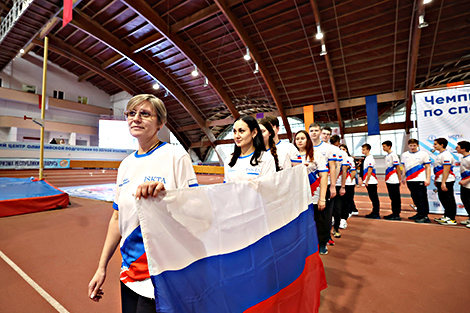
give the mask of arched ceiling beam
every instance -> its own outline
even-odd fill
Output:
[[[412,26],[413,28],[413,32],[411,40],[411,50],[408,56],[409,63],[407,77],[406,96],[407,94],[406,109],[406,113],[405,128],[407,135],[410,131],[411,117],[411,108],[413,100],[411,93],[415,86],[416,82],[416,78],[418,58],[418,54],[420,42],[421,34],[421,28],[419,28],[419,16],[424,15],[424,6],[423,1],[417,0],[417,9]]]
[[[335,107],[336,112],[338,120],[341,136],[344,137],[344,128],[342,116],[340,111],[339,102],[334,76],[333,67],[328,53],[324,55],[327,68],[328,72],[331,86],[334,99]],[[314,15],[318,27],[321,23],[320,14],[316,0],[310,0]],[[325,35],[321,40],[321,44],[325,46]],[[324,34],[324,29],[323,32]]]
[[[101,41],[110,47],[118,53],[128,58],[128,59],[154,79],[162,83],[165,87],[182,106],[193,118],[214,147],[216,139],[210,129],[205,126],[205,121],[191,101],[183,93],[178,86],[174,83],[142,54],[132,54],[131,47],[130,47],[85,14],[79,10],[75,10],[75,14],[71,24],[80,29],[89,35]]]
[[[49,35],[49,50],[67,58],[87,68],[97,74],[110,81],[117,86],[132,95],[135,94],[134,90],[128,86],[128,82],[123,81],[106,72],[102,70],[99,63],[75,48],[64,43],[60,40],[52,35]],[[43,47],[45,43],[41,40],[37,39],[33,39],[32,43],[39,46]]]
[[[227,18],[230,23],[246,47],[247,46],[249,49],[250,53],[258,64],[259,70],[263,78],[278,109],[280,115],[283,121],[289,139],[293,138],[292,137],[292,132],[289,124],[280,98],[275,85],[269,71],[266,66],[264,61],[243,25],[231,10],[226,0],[215,0],[215,2],[219,8]]]
[[[239,117],[240,115],[226,92],[211,71],[191,48],[176,34],[169,31],[169,25],[162,19],[158,13],[154,10],[143,0],[120,0],[124,3],[132,10],[143,18],[156,29],[182,53],[187,58],[198,67],[198,70],[207,78],[209,83],[213,86],[219,96],[223,101],[228,109],[235,118]]]

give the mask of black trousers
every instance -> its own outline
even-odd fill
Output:
[[[423,181],[410,181],[412,182],[407,182],[408,189],[410,190],[410,194],[414,203],[417,208],[417,214],[421,217],[427,217],[429,213],[429,205],[426,186],[425,186]]]
[[[378,184],[370,184],[365,188],[367,188],[368,194],[373,206],[372,213],[375,214],[380,214],[380,204],[377,189]]]
[[[453,185],[454,187],[454,182],[446,182],[445,184],[448,190],[447,191],[443,191],[441,187],[441,183],[437,181],[438,198],[444,208],[444,214],[445,216],[450,218],[451,219],[455,219],[457,207],[456,208],[456,203],[455,199]]]
[[[344,195],[340,197],[340,192],[341,186],[336,186],[336,196],[334,202],[333,210],[334,224],[334,229],[337,230],[339,229],[340,222],[342,215],[342,208],[344,200]]]
[[[331,226],[332,206],[333,202],[329,200],[330,192],[328,187],[326,197],[327,200],[325,204],[325,209],[321,211],[319,210],[317,205],[314,205],[314,217],[316,224],[319,243],[321,245],[326,245],[330,238]]]
[[[122,313],[156,313],[156,307],[155,300],[141,296],[130,289],[121,282],[121,293]]]
[[[470,218],[470,189],[465,187],[461,186],[460,192],[461,190],[460,196],[463,204]]]
[[[346,185],[345,189],[346,191],[345,195],[343,196],[341,214],[341,218],[344,219],[348,219],[349,215],[349,213],[352,213],[354,208],[355,208],[354,198],[355,190],[355,185]]]
[[[392,184],[386,183],[387,188],[391,202],[392,212],[395,215],[400,215],[401,211],[401,201],[400,188],[400,184]]]

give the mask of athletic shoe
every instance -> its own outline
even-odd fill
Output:
[[[396,220],[400,221],[401,219],[402,218],[398,215],[392,214],[382,217],[387,220]]]
[[[417,223],[431,223],[431,220],[426,216],[424,217],[423,217],[413,220]]]
[[[470,224],[467,224],[466,227],[469,228],[470,228]]]
[[[333,232],[333,236],[336,238],[340,238],[341,237],[341,233],[337,230],[334,230]]]
[[[434,218],[434,221],[439,222],[437,223],[444,222],[449,220],[451,219],[445,216],[443,216],[439,218]]]
[[[457,225],[457,221],[456,220],[448,219],[448,220],[440,222],[437,222],[441,225]]]
[[[380,215],[375,213],[371,213],[366,215],[365,214],[365,218],[372,219],[380,219]]]
[[[327,245],[334,246],[335,244],[335,243],[333,239],[329,239],[327,243]]]
[[[417,210],[417,208],[414,204],[410,204],[410,207],[414,209],[415,210]]]
[[[358,215],[359,213],[357,209],[353,209],[353,211],[349,214],[354,215]]]
[[[347,223],[346,219],[341,219],[339,227],[341,229],[346,229],[347,227]]]
[[[408,217],[408,219],[413,220],[419,219],[423,217],[418,214],[416,214],[413,216]]]
[[[332,222],[331,224],[333,227],[334,223],[334,217],[332,217]]]
[[[320,255],[324,255],[328,254],[328,249],[326,245],[319,245],[319,253]]]
[[[464,221],[461,221],[461,224],[464,225],[470,225],[470,219],[468,219]]]

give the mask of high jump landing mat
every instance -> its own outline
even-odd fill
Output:
[[[42,180],[23,178],[16,178],[0,177],[0,217],[37,212],[60,208],[66,208],[69,203],[69,195],[53,186],[46,181]]]

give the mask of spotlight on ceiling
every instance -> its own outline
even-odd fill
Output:
[[[255,62],[255,68],[253,72],[253,74],[255,74],[259,73],[259,69],[258,64],[259,63]]]
[[[433,1],[431,0],[424,0],[423,3],[423,4],[427,4]]]
[[[315,37],[317,40],[321,40],[323,38],[323,34],[321,30],[320,25],[317,25],[317,35],[316,33]]]
[[[24,49],[20,49],[20,53],[23,54],[24,54],[25,50],[24,52]]]
[[[167,97],[169,94],[168,90],[166,90],[165,93],[164,97]]]
[[[424,18],[424,14],[419,16],[419,21],[418,28],[423,28],[428,27],[429,24],[426,22],[425,22]]]
[[[158,90],[160,87],[161,86],[157,83],[156,83],[152,86],[154,90]]]
[[[322,46],[322,49],[320,53],[320,56],[323,56],[327,54],[326,47],[326,46],[324,43]]]
[[[209,78],[205,77],[203,87],[207,87],[208,85],[208,79]]]
[[[194,66],[194,69],[191,73],[191,74],[193,77],[197,77],[198,75],[198,71],[197,66]]]
[[[246,53],[243,58],[247,61],[249,61],[251,58],[249,51],[249,49],[250,48],[246,47]]]

